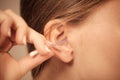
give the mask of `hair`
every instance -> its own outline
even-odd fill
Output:
[[[42,34],[43,34],[45,24],[49,21],[53,19],[62,19],[66,21],[68,23],[74,23],[82,21],[91,10],[94,7],[103,1],[104,0],[21,0],[21,15],[25,20],[29,26],[38,32]],[[32,70],[32,74],[34,78],[35,77],[39,74],[46,62],[44,62],[44,63],[38,66]],[[33,45],[32,44],[28,44],[28,50],[29,52],[34,50],[35,49]]]

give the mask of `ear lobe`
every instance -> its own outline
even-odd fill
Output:
[[[63,61],[63,62],[68,63],[72,61],[73,59],[73,51],[71,47],[67,41],[67,38],[66,38],[62,41],[60,41],[55,44],[52,48],[52,51],[54,51],[56,55],[56,57]]]
[[[65,29],[65,24],[61,23],[63,22],[59,20],[51,20],[53,21],[49,21],[45,27],[44,32],[44,34],[47,40],[55,44],[51,46],[53,47],[52,48],[50,47],[53,52],[54,52],[56,57],[60,59],[62,61],[66,63],[67,63],[73,60],[73,51],[70,45],[68,40],[67,39],[67,35],[64,33],[66,33],[64,27]]]

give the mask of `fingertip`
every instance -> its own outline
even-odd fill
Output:
[[[45,55],[53,55],[53,53],[46,44],[45,46],[44,44],[43,50],[41,51],[42,53],[40,54],[44,56]]]
[[[24,35],[23,40],[23,44],[26,45],[27,45],[26,35],[25,37]]]
[[[50,47],[54,45],[53,43],[47,40],[46,43],[48,47]]]
[[[37,50],[33,50],[35,51],[30,52],[30,54],[19,60],[19,63],[23,74],[24,74],[38,65],[39,65],[45,61],[49,59],[53,56],[53,54],[49,54],[47,55],[41,56]],[[38,56],[38,54],[39,54],[39,55]]]
[[[20,45],[27,45],[27,30],[24,28],[18,28],[16,34],[16,43]]]
[[[1,34],[5,36],[6,37],[10,37],[11,35],[10,29],[12,25],[12,19],[9,17],[5,18],[5,19],[1,24]]]
[[[11,37],[11,29],[9,29],[8,32],[8,37]]]
[[[45,45],[44,47],[47,52],[50,53],[52,51]]]
[[[16,43],[19,45],[27,45],[26,40],[26,38],[24,37],[20,37],[20,36],[16,38]]]

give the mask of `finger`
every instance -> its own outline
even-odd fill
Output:
[[[12,23],[13,20],[5,13],[2,11],[0,11],[0,34],[4,36],[4,37],[8,36],[9,27],[11,27]]]
[[[6,15],[4,15],[4,12],[0,10],[0,24],[3,22],[6,17]]]
[[[11,35],[10,31],[11,33],[10,29],[11,31],[10,27],[11,28],[13,22],[12,21],[10,18],[7,18],[6,21],[5,19],[1,25],[1,35],[4,35],[6,37],[10,37]]]
[[[43,53],[46,54],[44,53],[49,53],[50,51],[46,45],[45,47],[45,38],[41,35],[39,34],[41,33],[38,33],[35,31],[31,29],[30,28],[29,34],[30,32],[28,39],[30,37],[31,42],[29,43],[33,43],[35,46],[35,47],[38,51],[38,52]],[[21,42],[21,40],[22,38],[24,43],[26,40],[25,36],[24,38],[23,36],[25,31],[22,31],[26,29],[24,29],[26,25],[27,29],[26,27],[27,31],[29,29],[27,25],[24,20],[20,17],[16,15],[16,14],[9,10],[7,10],[6,13],[7,13],[12,17],[15,22],[15,28],[17,28],[18,29],[16,35],[17,38],[16,39],[17,43]]]
[[[22,18],[14,13],[14,12],[10,10],[6,10],[5,13],[10,16],[13,20],[14,21],[13,25],[13,29],[16,30],[16,43],[19,44],[26,44],[26,40],[27,28],[28,26]]]
[[[20,70],[19,70],[19,66],[16,60],[10,55],[8,53],[5,53],[5,52],[0,53],[0,72],[1,74],[0,74],[0,80],[18,80],[17,77],[20,76]],[[3,79],[1,79],[1,77],[2,77]],[[1,75],[3,75],[1,76]],[[14,70],[14,71],[13,71]]]
[[[37,50],[37,51],[43,55],[44,55],[51,52],[50,50],[45,43],[46,40],[44,36],[37,32],[31,29],[29,29],[28,36],[28,41],[33,44],[34,44],[34,45]]]
[[[1,11],[0,14],[0,51],[7,51],[11,48],[12,44],[10,40],[8,39],[10,38],[6,38],[9,36],[9,32],[10,28],[12,25],[12,19],[5,13]]]
[[[0,52],[7,52],[12,48],[13,44],[12,43],[9,39],[10,38],[3,38],[5,39],[1,38],[0,41]]]
[[[33,57],[32,57],[28,55],[23,58],[20,60],[19,59],[19,63],[21,70],[22,75],[26,74],[27,72],[31,70],[38,65],[39,65],[53,56],[52,52],[51,54],[48,54],[43,56],[39,54]]]

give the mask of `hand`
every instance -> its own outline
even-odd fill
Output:
[[[29,27],[28,26],[22,18],[10,10],[5,10],[7,11],[0,11],[0,80],[18,80],[23,76],[29,71],[46,60],[50,58],[54,55],[49,49],[47,46],[46,42],[47,42],[44,36],[39,33],[38,33]],[[18,61],[13,58],[8,52],[14,45],[22,45],[26,44],[26,42],[33,44],[35,47],[37,49],[29,54],[31,55],[27,55],[23,58],[19,60]],[[41,54],[36,54],[39,53]]]

